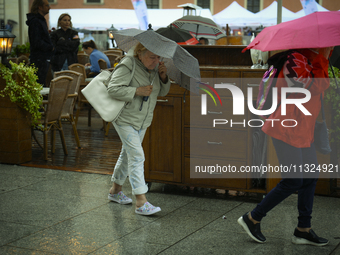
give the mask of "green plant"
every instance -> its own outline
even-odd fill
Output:
[[[42,85],[37,82],[37,77],[36,73],[37,71],[36,67],[24,65],[24,63],[17,64],[10,61],[12,68],[9,68],[1,64],[0,67],[0,76],[6,81],[6,85],[4,89],[0,92],[0,96],[3,97],[8,96],[11,102],[16,103],[20,107],[24,109],[31,114],[31,122],[32,126],[40,125],[39,124],[41,117],[40,111],[42,103],[42,95],[39,93],[42,89]]]
[[[14,48],[13,48],[11,53],[11,57],[19,57],[20,54],[23,54],[30,53],[30,43],[28,42],[24,43],[26,44],[18,45]]]
[[[337,81],[339,88],[340,86],[340,72],[338,68],[334,67],[333,66],[335,77],[334,76],[330,67],[328,70],[329,75],[330,79],[330,87],[325,94],[325,101],[329,103],[330,103],[332,110],[332,129],[330,129],[330,133],[333,134],[332,137],[331,142],[335,142],[337,146],[337,148],[340,148],[340,96],[340,92],[337,87],[335,80]],[[337,151],[340,153],[340,150]]]

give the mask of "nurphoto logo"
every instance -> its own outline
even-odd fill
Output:
[[[274,112],[280,104],[281,106],[281,115],[285,116],[287,112],[287,105],[294,105],[305,115],[311,115],[311,113],[302,105],[311,99],[311,94],[308,89],[295,87],[285,87],[279,88],[281,91],[281,101],[279,104],[278,95],[278,88],[273,88],[272,93],[272,104],[270,109],[265,109],[259,110],[254,107],[253,96],[253,87],[247,87],[247,102],[248,110],[255,115],[262,116],[268,116]],[[232,98],[233,116],[241,115],[245,115],[245,97],[242,89],[232,84],[228,83],[214,84],[214,88],[206,83],[199,83],[206,88],[201,88],[206,94],[201,94],[201,115],[208,115],[207,96],[207,94],[209,95],[217,106],[216,100],[213,95],[208,89],[209,89],[213,92],[220,102],[221,106],[223,105],[221,98],[216,90],[217,89],[227,89],[231,94]],[[259,127],[263,126],[264,122],[271,122],[274,128],[275,122],[281,122],[280,124],[285,127],[295,127],[299,123],[293,119],[288,119],[280,120],[267,118],[269,119],[251,119],[246,122],[246,119],[240,122],[236,122],[231,119],[213,119],[212,127],[216,127],[216,125],[224,125],[230,123],[231,127],[237,125],[253,127]],[[298,93],[302,96],[299,98],[289,98],[290,95]]]

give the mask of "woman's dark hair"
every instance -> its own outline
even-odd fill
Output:
[[[94,41],[92,40],[88,41],[87,41],[82,44],[82,48],[88,49],[90,47],[94,49],[97,49],[97,47]]]
[[[31,6],[30,13],[32,13],[37,14],[39,10],[39,7],[44,5],[44,1],[42,0],[34,0]]]

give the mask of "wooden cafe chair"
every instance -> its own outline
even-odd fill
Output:
[[[113,68],[115,63],[116,63],[116,61],[117,57],[121,57],[115,54],[106,54],[106,55],[108,58],[110,62],[111,68]]]
[[[55,133],[57,129],[59,133],[62,143],[64,154],[67,155],[68,153],[65,140],[64,134],[61,123],[61,118],[62,110],[67,99],[73,78],[68,76],[61,76],[51,80],[48,100],[43,100],[44,108],[44,112],[42,115],[41,123],[42,125],[41,127],[37,126],[35,129],[43,132],[43,147],[39,142],[33,130],[32,134],[34,138],[37,142],[39,146],[43,148],[44,152],[44,159],[47,160],[48,158],[48,144],[47,140],[49,131],[52,131],[51,136],[51,152],[55,154]]]
[[[78,101],[76,115],[75,120],[75,124],[77,125],[81,108],[86,104],[88,108],[88,126],[91,126],[91,113],[92,107],[87,100],[80,91],[89,83],[90,79],[87,79],[86,76],[86,72],[85,65],[79,64],[80,63],[76,63],[69,66],[69,70],[71,70],[82,74],[80,85],[78,92]]]
[[[62,120],[66,120],[71,123],[75,137],[76,143],[77,143],[77,147],[80,148],[80,142],[77,129],[74,118],[74,109],[78,95],[81,79],[83,75],[80,73],[70,70],[64,70],[66,71],[55,72],[54,74],[55,78],[59,77],[60,76],[68,76],[73,78],[73,80],[70,87],[68,97],[66,101],[62,110],[61,118]]]
[[[89,55],[82,53],[78,53],[77,56],[78,63],[84,65],[87,63],[90,63],[89,59]]]
[[[105,51],[102,53],[107,54],[115,54],[119,56],[122,56],[123,55],[123,51],[120,49],[110,49]]]

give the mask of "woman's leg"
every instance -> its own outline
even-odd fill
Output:
[[[313,143],[310,148],[303,148],[302,150],[303,162],[304,166],[306,163],[309,167],[309,171],[304,171],[303,176],[303,183],[301,187],[298,191],[298,209],[299,213],[298,222],[298,226],[299,230],[308,229],[311,227],[311,217],[313,205],[314,196],[317,180],[320,172],[316,171],[315,172],[311,169],[315,169],[318,165],[317,157],[315,148]]]
[[[111,180],[113,183],[113,185],[109,192],[112,194],[116,194],[122,191],[122,186],[124,183],[128,174],[128,165],[127,163],[128,161],[125,149],[124,150],[124,146],[122,146],[121,152],[115,166]]]
[[[146,129],[138,130],[133,129],[131,126],[120,126],[113,122],[113,124],[123,144],[123,148],[119,159],[123,159],[117,161],[117,164],[115,168],[113,181],[118,184],[122,186],[128,174],[132,189],[132,195],[144,195],[144,196],[138,196],[137,200],[145,200],[145,194],[148,190],[144,177],[144,160],[145,162],[144,154],[142,146],[142,141],[145,135]]]
[[[297,191],[301,188],[303,184],[302,173],[298,171],[294,173],[282,173],[283,178],[276,187],[272,189],[251,213],[252,218],[257,221],[261,221],[262,218],[266,216],[269,211],[293,193]],[[273,142],[280,165],[286,166],[292,170],[295,165],[297,169],[299,165],[303,165],[303,156],[301,148],[297,148],[290,145],[282,141],[272,138]]]
[[[251,238],[260,243],[266,242],[266,240],[261,231],[260,222],[266,215],[269,211],[302,186],[302,174],[297,173],[294,177],[292,174],[283,174],[283,179],[279,182],[277,186],[270,191],[261,202],[257,205],[253,211],[242,216],[238,220],[238,222],[244,229]],[[273,143],[275,147],[276,153],[278,157],[280,165],[289,167],[292,165],[302,165],[302,154],[301,149],[291,146],[279,140],[273,139]],[[291,178],[296,177],[298,178]]]

